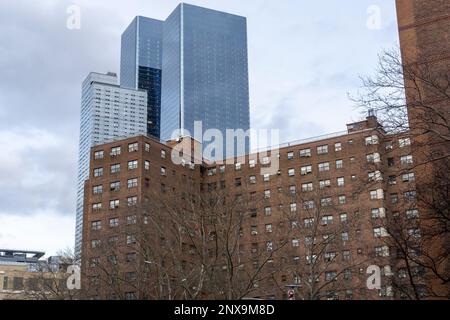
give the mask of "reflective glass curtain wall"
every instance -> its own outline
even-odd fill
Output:
[[[226,129],[239,129],[248,130],[250,126],[249,119],[249,99],[246,18],[226,13],[186,4],[180,4],[165,22],[163,34],[163,59],[162,63],[163,75],[162,84],[161,139],[170,139],[174,129],[185,129],[194,135],[194,121],[202,121],[204,131],[211,128],[216,128],[223,132],[224,138]],[[249,151],[249,144],[247,140],[245,153]]]
[[[137,16],[128,27],[122,35],[121,42],[121,86],[126,88],[137,89],[143,89],[147,91],[147,97],[148,101],[147,110],[147,130],[148,134],[160,138],[161,102],[162,52],[162,41],[163,21],[153,19],[141,16]]]

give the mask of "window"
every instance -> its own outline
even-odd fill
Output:
[[[377,170],[378,171],[370,172],[368,174],[368,180],[371,181],[383,181],[383,178],[381,172]]]
[[[110,209],[112,209],[113,210],[118,208],[119,206],[120,201],[118,200],[111,200],[110,203]]]
[[[94,169],[94,177],[99,177],[103,176],[103,168],[98,168]]]
[[[212,169],[208,169],[207,174],[208,176],[212,176],[216,175],[217,171],[217,169],[215,168],[210,168]]]
[[[109,225],[111,228],[115,228],[119,226],[119,218],[110,218],[109,221]]]
[[[327,179],[328,180],[323,180],[319,181],[319,185],[320,189],[325,189],[323,188],[330,187],[331,185],[331,180]]]
[[[97,267],[99,264],[99,258],[97,257],[92,257],[94,258],[90,258],[89,264],[91,268]]]
[[[402,181],[405,182],[410,182],[415,180],[415,174],[411,172],[412,173],[407,173],[402,175]]]
[[[372,219],[384,218],[385,216],[385,209],[383,208],[372,208],[371,211],[371,215]]]
[[[307,246],[311,246],[311,245],[316,243],[315,238],[314,236],[314,238],[311,236],[305,236],[305,245]]]
[[[369,194],[371,200],[384,199],[384,191],[382,189],[378,189],[376,190],[371,190]]]
[[[376,246],[375,249],[375,255],[380,257],[386,257],[390,255],[390,251],[388,246]]]
[[[133,244],[136,243],[136,238],[134,234],[129,234],[131,235],[127,235],[126,238],[126,242],[129,246],[129,244]]]
[[[345,181],[344,177],[341,177],[337,178],[337,183],[338,187],[344,187],[345,185]]]
[[[318,146],[317,149],[317,153],[318,155],[327,154],[328,152],[328,145],[324,145],[322,146]]]
[[[419,228],[410,228],[412,229],[408,229],[408,235],[411,236],[415,238],[419,238],[421,237],[421,233]]]
[[[409,138],[401,138],[403,139],[399,139],[399,147],[402,148],[407,147],[405,146],[410,146],[411,144],[411,139]]]
[[[351,259],[351,251],[347,250],[344,250],[342,253],[342,257],[344,261],[347,261]],[[348,234],[347,235],[348,237]]]
[[[336,169],[342,169],[343,167],[343,160],[336,160]]]
[[[91,230],[96,231],[101,230],[101,221],[95,221],[91,222]]]
[[[405,268],[400,268],[398,271],[398,278],[403,279],[407,277],[407,269]]]
[[[288,171],[288,175],[289,177],[293,177],[295,174],[295,169],[289,169]]]
[[[388,179],[388,184],[391,185],[395,185],[397,184],[396,177],[394,174],[393,176],[389,176]]]
[[[93,194],[102,194],[103,190],[103,186],[101,185],[97,185],[99,186],[94,186],[93,189]]]
[[[298,239],[292,239],[292,246],[295,247],[299,247],[300,244],[300,240]]]
[[[93,211],[100,211],[102,208],[102,203],[94,203],[92,206]]]
[[[165,159],[166,157],[166,151],[165,150],[161,150],[161,153],[160,154],[162,159]]]
[[[138,179],[136,178],[132,178],[134,179],[129,179],[127,182],[128,188],[131,189],[129,188],[134,188],[138,186]]]
[[[119,240],[118,236],[111,236],[113,237],[109,237],[108,240],[108,244],[112,246],[116,246],[119,241]]]
[[[309,149],[306,149],[300,150],[300,157],[311,157],[311,149],[307,148]]]
[[[257,226],[251,226],[251,235],[256,236],[258,233]]]
[[[138,161],[136,160],[131,160],[133,161],[129,161],[128,164],[128,170],[133,170],[138,168]]]
[[[394,193],[390,195],[391,203],[394,204],[398,203],[398,194]]]
[[[132,225],[137,223],[137,219],[136,215],[130,215],[132,216],[127,216],[127,225]]]
[[[250,184],[256,184],[256,176],[250,176],[249,179]]]
[[[340,219],[341,223],[344,223],[348,221],[348,215],[347,213],[344,213],[340,214]]]
[[[335,152],[336,152],[342,151],[342,145],[339,141],[339,143],[335,143]]]
[[[132,206],[136,206],[137,204],[137,196],[131,196],[133,197],[128,197],[127,199],[127,203],[129,207]]]
[[[264,197],[265,199],[269,199],[271,196],[271,191],[269,190],[265,190],[264,193]]]
[[[125,300],[136,300],[137,298],[136,293],[134,292],[126,292],[125,295]]]
[[[126,256],[126,262],[128,262],[128,263],[136,261],[137,255],[137,254],[133,252],[131,253],[127,253]]]
[[[394,158],[391,157],[387,159],[388,165],[388,167],[391,167],[395,165],[395,161]]]
[[[303,204],[303,208],[306,209],[314,209],[315,207],[314,201],[312,200],[307,200],[309,201],[304,201]]]
[[[271,162],[269,157],[263,157],[262,162],[263,165],[267,165],[271,163],[269,162]]]
[[[309,228],[313,226],[314,224],[314,218],[308,218],[304,219],[304,226],[305,228]]]
[[[121,147],[114,147],[112,148],[111,149],[110,156],[113,157],[117,156],[121,154]]]
[[[294,158],[294,152],[288,152],[287,157],[288,160],[293,160]]]
[[[301,175],[306,175],[312,173],[312,166],[310,165],[306,166],[301,167]]]
[[[96,151],[94,154],[94,159],[96,160],[105,158],[104,157],[104,151],[102,150],[100,151]]]
[[[413,164],[413,159],[412,155],[405,155],[407,156],[402,156],[400,159],[401,165],[408,165]]]
[[[265,216],[270,216],[272,213],[272,208],[270,207],[266,207],[265,206],[264,211]]]
[[[138,150],[138,144],[137,142],[135,143],[128,144],[128,152],[137,152]]]
[[[306,183],[302,184],[302,191],[305,192],[313,191],[313,183]]]
[[[367,162],[370,163],[376,163],[380,162],[380,155],[377,153],[374,153],[366,155]]]
[[[336,255],[336,253],[332,252],[326,252],[324,255],[324,261],[327,262],[331,262],[335,259]]]
[[[265,229],[267,233],[271,233],[273,231],[272,226],[272,224],[266,224],[265,227]]]
[[[348,232],[343,232],[342,231],[341,236],[342,241],[348,241],[349,237],[348,236]]]
[[[92,240],[91,241],[91,248],[95,249],[96,248],[100,246],[101,241],[96,239]]]
[[[110,166],[110,171],[112,174],[119,173],[120,171],[120,164],[115,164]]]
[[[300,226],[298,222],[299,221],[291,221],[291,229],[298,229]]]
[[[365,139],[365,143],[366,147],[368,145],[374,145],[379,143],[379,139],[377,135],[371,135],[373,136],[366,137]]]
[[[120,190],[120,181],[118,181],[110,183],[110,191],[112,191],[116,192]]]
[[[235,185],[236,187],[240,187],[242,184],[241,178],[235,178]]]
[[[323,216],[321,220],[321,224],[325,226],[327,225],[331,225],[333,221],[333,216],[329,215],[325,216]]]
[[[406,216],[408,219],[412,219],[419,218],[419,213],[418,209],[410,209],[406,211]]]
[[[263,177],[263,181],[265,182],[269,182],[270,180],[270,174],[264,174]]]
[[[236,163],[235,166],[235,171],[240,171],[242,168],[242,164],[240,163]]]
[[[256,165],[256,160],[254,159],[250,159],[249,162],[249,168],[254,168]]]
[[[325,273],[325,277],[326,281],[336,281],[337,279],[337,272],[335,271],[328,271]]]
[[[266,249],[269,253],[270,252],[273,250],[273,242],[271,241],[267,241],[266,244]],[[271,231],[267,231],[267,229],[265,230],[268,232],[273,232]]]
[[[296,212],[297,210],[297,204],[295,203],[291,203],[290,206],[290,212]]]
[[[150,151],[150,144],[149,143],[145,143],[145,151],[148,152]]]
[[[317,259],[317,255],[307,255],[306,258],[306,262],[308,265],[312,263],[316,263],[315,262]],[[317,275],[312,276],[314,277]]]
[[[332,204],[332,198],[330,197],[325,197],[327,198],[322,198],[320,202],[322,207],[324,207],[331,206]]]
[[[324,162],[326,163],[319,163],[318,166],[319,172],[329,171],[330,170],[330,166],[328,162]]]
[[[404,197],[405,201],[414,201],[416,199],[417,195],[416,191],[412,190],[414,191],[408,191],[404,192]]]
[[[378,227],[373,229],[373,233],[375,238],[386,237],[388,234],[385,228],[381,227]]]
[[[289,185],[289,191],[291,195],[295,195],[296,193],[296,187],[295,185],[291,185],[290,187]]]
[[[144,168],[146,171],[150,170],[150,162],[146,160],[145,162],[144,160]]]

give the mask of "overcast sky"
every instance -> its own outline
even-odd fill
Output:
[[[76,176],[79,129],[81,82],[89,72],[119,71],[120,34],[137,14],[164,20],[180,2],[175,0],[0,0],[0,248],[44,250],[49,255],[67,247],[72,247],[74,242]],[[360,84],[358,75],[373,73],[380,50],[398,45],[398,38],[394,0],[202,0],[191,0],[190,3],[247,17],[248,29],[251,124],[253,128],[281,128],[280,136],[283,142],[344,130],[347,123],[361,117],[347,97],[347,92],[355,92]],[[81,10],[81,29],[67,29],[67,7],[76,4]]]

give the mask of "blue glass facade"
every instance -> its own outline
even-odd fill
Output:
[[[223,132],[224,138],[226,129],[239,129],[248,130],[250,126],[249,119],[249,98],[246,18],[234,15],[187,4],[180,4],[165,22],[163,33],[163,58],[162,62],[163,76],[162,80],[161,139],[169,139],[175,129],[185,129],[194,135],[194,121],[202,121],[204,130],[215,128]],[[249,151],[249,145],[247,141],[245,153]]]
[[[137,16],[128,27],[122,35],[121,42],[121,86],[126,88],[147,90],[148,94],[147,123],[147,130],[148,134],[160,138],[161,100],[162,54],[162,43],[163,21]]]

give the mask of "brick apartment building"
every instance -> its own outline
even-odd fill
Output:
[[[418,131],[425,118],[418,107],[418,91],[424,93],[420,102],[442,111],[448,120],[448,101],[437,99],[433,92],[421,86],[411,89],[409,79],[405,79],[411,132],[401,134],[387,134],[372,115],[365,120],[348,125],[346,132],[283,145],[266,155],[249,155],[225,165],[206,161],[186,161],[180,166],[171,161],[172,150],[178,142],[162,142],[143,136],[134,137],[94,147],[91,151],[90,177],[86,182],[83,235],[83,285],[89,297],[113,299],[189,299],[208,298],[237,299],[241,298],[286,299],[288,289],[293,290],[296,299],[391,299],[412,298],[427,295],[431,287],[439,285],[435,275],[419,265],[409,265],[415,255],[421,256],[420,246],[411,246],[410,242],[422,243],[419,217],[428,217],[428,209],[417,202],[417,190],[424,190],[438,167],[425,161],[432,155],[448,155],[448,143],[434,143],[436,136]],[[450,7],[446,0],[396,0],[402,56],[406,68],[426,65],[430,75],[448,75],[450,46],[449,35]],[[371,264],[381,268],[381,289],[368,290],[366,269]],[[279,170],[271,175],[261,174],[263,169],[270,165],[273,154],[278,154]],[[408,246],[395,242],[399,237],[387,236],[386,230],[408,236]],[[435,249],[448,248],[448,239],[439,239],[433,244],[424,244]]]
[[[450,257],[450,240],[448,229],[449,203],[450,196],[448,187],[450,179],[450,78],[450,2],[443,0],[396,0],[401,52],[404,69],[407,107],[412,140],[412,154],[416,161],[416,176],[417,190],[420,195],[420,200],[418,206],[424,220],[424,228],[428,229],[422,245],[428,253],[426,263],[436,276],[433,282],[433,291],[438,295],[449,298]]]
[[[387,217],[401,218],[411,234],[421,236],[413,222],[418,213],[415,207],[415,186],[410,141],[406,135],[387,135],[374,116],[369,116],[366,120],[348,125],[345,132],[284,145],[279,148],[279,170],[273,175],[261,175],[261,169],[270,164],[270,155],[276,153],[275,149],[265,155],[249,155],[230,164],[207,163],[195,164],[187,162],[177,166],[170,159],[175,142],[164,143],[145,136],[132,137],[91,148],[91,176],[86,182],[82,268],[84,284],[90,297],[130,299],[155,298],[247,298],[284,299],[288,288],[294,289],[297,299],[368,299],[400,297],[402,293],[396,292],[394,274],[402,276],[405,271],[396,256],[396,249],[390,245],[386,232]],[[370,265],[380,265],[383,285],[380,290],[368,290],[366,269]],[[204,272],[203,280],[197,277]]]

